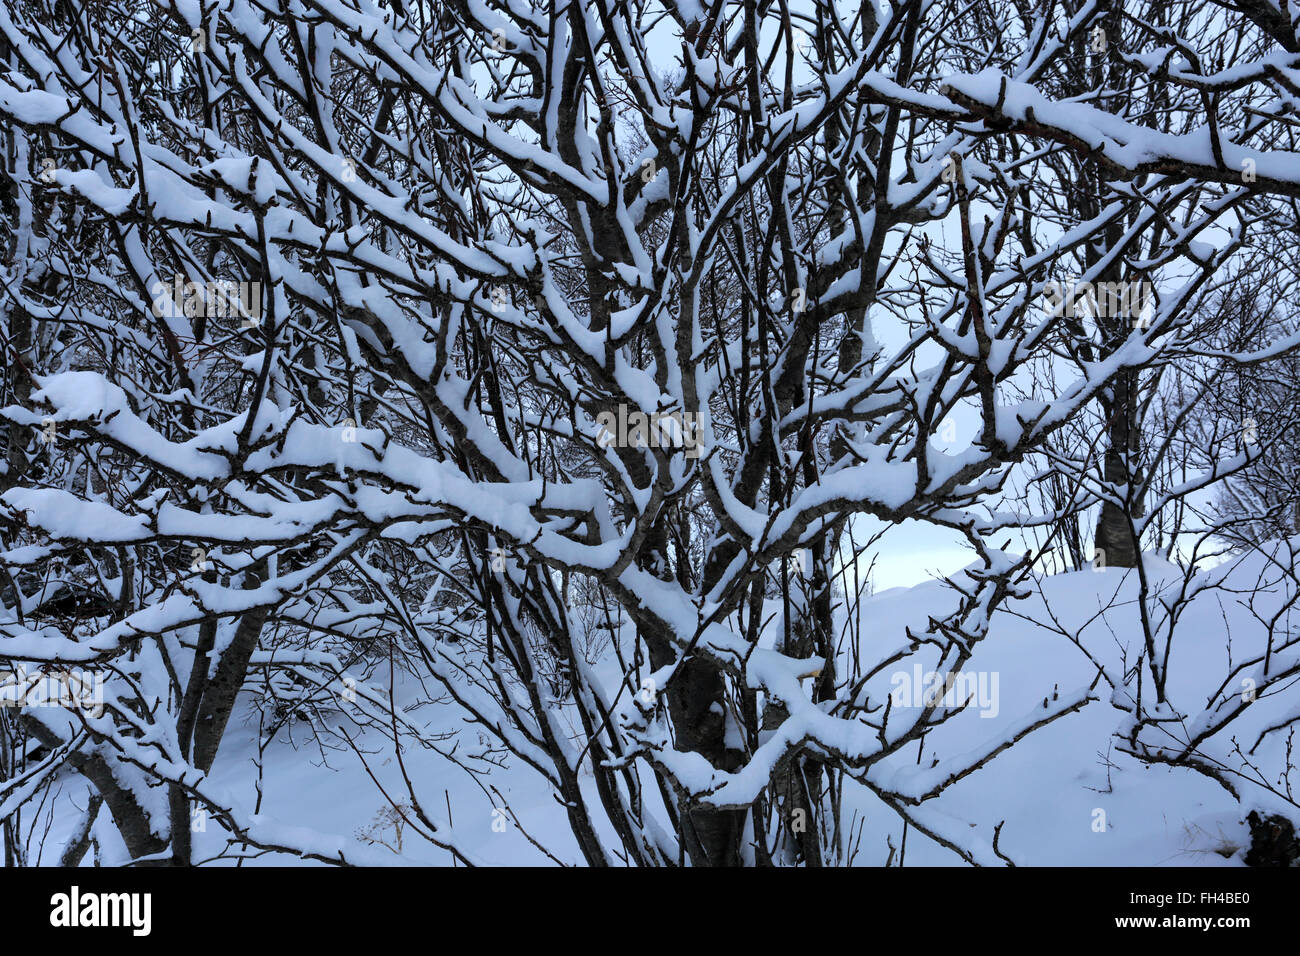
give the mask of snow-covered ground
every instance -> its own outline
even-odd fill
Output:
[[[1020,865],[1239,865],[1250,835],[1243,819],[1250,808],[1295,814],[1262,788],[1239,781],[1240,802],[1209,777],[1183,767],[1149,766],[1122,752],[1115,737],[1127,719],[1103,681],[1084,708],[1035,731],[918,810],[927,826],[963,845],[989,843],[1001,821],[1000,851]],[[275,824],[293,828],[301,846],[339,836],[362,861],[452,865],[452,856],[400,828],[376,782],[400,805],[408,800],[402,764],[424,806],[451,820],[458,845],[485,864],[549,864],[537,841],[560,862],[582,861],[559,805],[539,775],[504,754],[500,766],[477,778],[436,753],[407,747],[399,763],[384,736],[340,721],[355,747],[334,734],[317,734],[301,719],[287,724],[259,756],[257,708],[245,699],[210,776],[249,812],[256,806],[260,762],[261,812]],[[1090,685],[1098,672],[1091,660],[1118,671],[1138,657],[1143,640],[1136,609],[1137,574],[1109,568],[1041,578],[1026,599],[1008,602],[972,660],[969,690],[976,696],[966,711],[904,752],[878,780],[898,780],[974,750],[1054,695]],[[1198,595],[1177,628],[1170,658],[1169,699],[1193,714],[1215,693],[1234,661],[1261,639],[1261,627],[1250,611],[1277,607],[1282,591],[1270,585],[1267,563],[1257,556],[1207,572],[1226,585]],[[864,670],[906,644],[905,627],[922,630],[928,617],[951,605],[954,592],[942,581],[888,590],[862,602],[859,652]],[[1290,686],[1262,695],[1226,732],[1200,749],[1203,754],[1240,768],[1230,752],[1235,738],[1270,783],[1289,770],[1284,733],[1271,734],[1252,751],[1261,732],[1297,707],[1296,689]],[[857,865],[882,865],[904,845],[902,818],[864,789],[850,784],[844,791]],[[430,731],[456,734],[437,745],[462,757],[485,752],[488,738],[445,698],[412,710]],[[904,860],[907,865],[960,864],[952,852],[909,827]],[[48,845],[57,848],[76,817],[67,801],[84,806],[84,793],[70,776],[58,799]],[[1181,570],[1149,556],[1146,567],[1154,604],[1184,584]],[[883,670],[879,686],[901,706],[909,705],[918,666]],[[226,837],[214,820],[196,820],[195,860],[209,860],[223,848]],[[124,852],[111,825],[96,826],[105,864]],[[399,701],[428,697],[432,685],[408,677],[399,681]],[[250,862],[284,863],[292,860],[270,853]]]

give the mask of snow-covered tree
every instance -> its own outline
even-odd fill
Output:
[[[238,846],[348,863],[384,858],[337,835],[311,835],[242,807],[210,775],[241,693],[262,702],[272,726],[299,714],[349,740],[349,727],[389,738],[400,760],[442,760],[481,776],[508,754],[551,787],[587,864],[716,865],[845,862],[844,788],[858,789],[970,863],[1005,862],[993,821],[971,828],[932,810],[934,798],[1032,733],[1106,695],[1123,710],[1149,680],[1167,720],[1160,658],[1062,690],[1044,674],[1042,706],[998,720],[976,748],[931,754],[924,741],[972,711],[942,693],[911,707],[891,692],[890,673],[922,665],[950,689],[975,668],[994,613],[1022,589],[1037,555],[1006,549],[1007,535],[1061,520],[998,505],[1013,471],[1038,461],[1071,483],[1070,509],[1120,507],[1148,474],[1120,452],[1138,426],[1137,385],[1164,365],[1216,354],[1192,308],[1278,198],[1300,197],[1300,167],[1285,114],[1295,107],[1296,29],[1274,6],[1174,4],[956,2],[778,5],[762,2],[451,0],[23,0],[0,9],[0,113],[4,126],[5,471],[0,480],[0,663],[106,672],[102,706],[24,707],[21,726],[40,747],[0,761],[0,819],[68,766],[90,781],[134,859],[190,864],[193,815],[212,816]],[[969,542],[975,563],[950,581],[957,596],[919,628],[881,628],[844,650],[857,521],[950,528]],[[1118,325],[1057,306],[1070,263],[1087,282],[1159,282],[1151,312]],[[391,695],[399,673],[425,680],[478,723],[479,747],[443,740]],[[446,811],[411,783],[400,816],[418,836],[470,863]],[[1176,495],[1207,487],[1251,459],[1245,449],[1187,478]],[[1121,513],[1136,553],[1158,499]],[[1108,67],[1086,67],[1100,29]],[[954,418],[971,423],[965,448],[949,434]],[[1077,428],[1093,445],[1053,442]],[[1138,98],[1111,89],[1120,72]]]

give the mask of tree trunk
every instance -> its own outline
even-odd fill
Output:
[[[1109,486],[1125,495],[1125,508],[1110,500],[1102,504],[1095,535],[1096,566],[1133,568],[1137,566],[1139,551],[1133,528],[1133,519],[1142,516],[1143,506],[1136,486],[1140,483],[1139,457],[1138,386],[1136,372],[1120,374],[1113,386],[1112,396],[1103,406],[1107,414],[1107,446],[1103,466],[1104,479]]]

